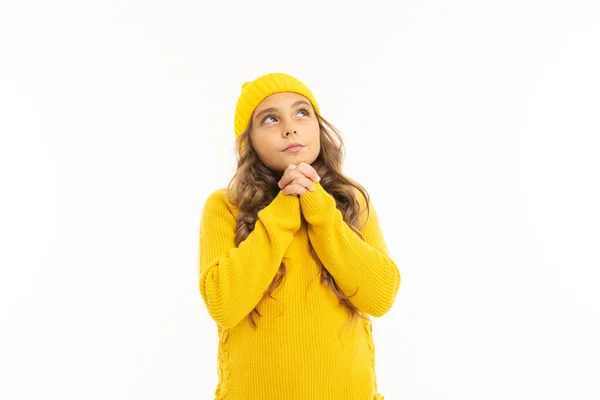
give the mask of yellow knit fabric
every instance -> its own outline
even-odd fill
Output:
[[[273,94],[281,92],[293,92],[301,95],[307,98],[311,103],[316,112],[320,114],[320,108],[312,92],[305,84],[295,77],[285,73],[277,72],[262,75],[251,81],[243,83],[241,93],[237,102],[234,117],[234,132],[236,138],[240,136],[249,123],[251,115],[259,104],[267,97]]]
[[[329,288],[319,281],[320,267],[308,251],[309,240],[323,264],[346,295],[356,294],[350,300],[360,311],[379,318],[391,309],[399,289],[401,278],[399,270],[390,256],[372,203],[369,219],[361,231],[365,237],[364,242],[344,221],[334,199],[319,182],[312,182],[317,190],[307,192],[299,198],[280,192],[269,205],[260,210],[253,230],[239,246],[235,247],[235,229],[238,210],[226,198],[226,189],[219,189],[209,195],[203,207],[200,226],[199,249],[199,289],[209,314],[216,323],[218,335],[218,382],[214,400],[381,400],[385,398],[377,390],[372,322],[357,318],[341,332],[351,315]],[[287,268],[287,276],[273,294],[276,300],[264,295],[283,259]],[[258,328],[251,326],[248,315],[256,305],[262,316],[253,315]],[[358,195],[362,210],[366,207],[364,198]],[[367,216],[365,211],[361,216],[361,225]]]

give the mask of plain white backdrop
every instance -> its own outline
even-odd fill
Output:
[[[600,36],[598,4],[592,1],[320,1],[24,1],[3,2],[0,8],[0,274],[0,399],[108,400],[212,399],[217,383],[217,331],[202,302],[197,280],[198,234],[201,208],[210,191],[226,186],[235,168],[233,114],[242,83],[265,73],[279,71],[297,76],[314,92],[324,116],[341,130],[346,146],[345,173],[367,187],[378,210],[388,246],[403,276],[394,308],[373,323],[379,390],[389,400],[599,399],[600,364],[600,210]]]

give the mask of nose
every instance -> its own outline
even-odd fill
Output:
[[[282,123],[283,129],[282,133],[284,137],[288,137],[291,133],[296,135],[298,134],[297,130],[298,129],[293,127],[296,125],[294,121],[286,121]]]

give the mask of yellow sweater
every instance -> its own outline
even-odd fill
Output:
[[[215,400],[384,400],[377,388],[374,345],[371,322],[357,317],[341,334],[343,326],[349,322],[350,314],[331,290],[316,278],[309,284],[321,268],[307,249],[310,240],[318,257],[344,293],[349,296],[356,292],[351,301],[362,312],[380,318],[392,308],[401,280],[399,270],[390,257],[373,204],[367,225],[363,227],[364,242],[344,221],[333,197],[318,182],[312,182],[317,190],[307,192],[299,198],[280,192],[269,205],[259,211],[255,226],[247,238],[236,248],[235,240],[236,217],[239,211],[226,198],[226,189],[219,189],[209,195],[202,210],[199,244],[199,289],[209,314],[218,326],[218,383],[215,393]],[[272,295],[276,300],[264,295],[284,259],[288,274]],[[256,305],[262,316],[253,315],[258,328],[251,326],[248,315]],[[358,195],[362,210],[365,205],[364,197]],[[361,216],[362,223],[366,217],[365,211]]]

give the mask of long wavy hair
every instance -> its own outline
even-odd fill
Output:
[[[237,247],[245,240],[254,228],[258,212],[265,207],[276,197],[280,190],[277,184],[282,174],[265,166],[252,146],[250,135],[252,127],[252,116],[247,128],[236,140],[237,169],[229,183],[227,193],[228,200],[238,208],[235,243]],[[365,240],[358,225],[361,212],[359,202],[355,195],[357,189],[366,201],[367,221],[369,216],[369,195],[365,188],[342,173],[342,165],[345,155],[345,147],[339,130],[315,111],[313,110],[318,121],[320,133],[320,153],[312,165],[320,177],[322,187],[336,199],[336,206],[341,212],[343,219],[355,233]],[[340,303],[346,307],[351,317],[350,324],[356,317],[371,321],[369,315],[358,310],[350,300],[356,293],[348,296],[342,292],[335,280],[319,259],[309,240],[309,251],[318,262],[321,268],[309,284],[310,285],[319,274],[321,283],[329,287],[338,298]],[[280,267],[270,285],[264,294],[279,302],[272,294],[283,281],[286,275],[286,266],[283,260]],[[254,312],[262,317],[256,306],[248,315],[251,325],[257,329],[253,316]]]

